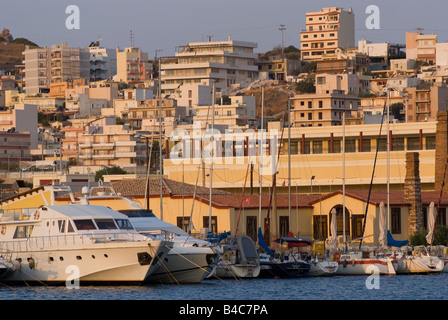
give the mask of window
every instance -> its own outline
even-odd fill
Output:
[[[319,108],[323,108],[323,101],[319,101],[318,104],[319,104]]]
[[[338,205],[333,208],[336,210],[336,217],[337,235],[343,235],[344,233],[344,218],[342,214],[343,209],[343,205]],[[350,214],[346,206],[345,211],[345,233],[346,235],[350,235]],[[332,214],[330,214],[330,223],[331,225]]]
[[[257,239],[257,217],[253,216],[247,216],[246,219],[246,235],[256,242]]]
[[[313,141],[313,154],[321,154],[322,152],[322,141]]]
[[[312,113],[308,113],[308,120],[312,120]]]
[[[77,229],[77,230],[81,231],[82,230],[96,230],[96,228],[92,220],[90,219],[82,219],[80,220],[74,220],[75,225]]]
[[[404,151],[405,149],[405,147],[404,138],[397,137],[393,137],[392,140],[392,150],[397,151]]]
[[[285,216],[280,216],[279,219],[279,227],[280,237],[284,237],[288,236],[289,230],[289,217]]]
[[[434,150],[435,148],[435,143],[436,139],[435,136],[430,136],[426,137],[426,150]]]
[[[346,139],[345,142],[345,152],[356,152],[356,140],[354,139]]]
[[[327,216],[314,216],[313,219],[313,236],[315,240],[324,240],[328,238],[328,220]]]
[[[107,229],[108,230],[113,229],[117,229],[117,227],[115,224],[113,219],[95,219],[95,222],[100,230],[103,230]]]
[[[352,215],[352,235],[353,239],[356,239],[362,237],[362,231],[364,215],[358,215],[360,214],[356,215]]]
[[[401,234],[401,208],[391,208],[391,233],[394,234]]]
[[[190,218],[191,217],[177,217],[177,226],[186,232],[189,232]]]
[[[58,228],[60,233],[65,233],[65,227],[66,223],[65,222],[67,221],[63,220],[58,220]]]
[[[18,239],[29,238],[33,229],[33,226],[17,226],[13,237],[15,238],[13,239]]]
[[[408,137],[407,140],[407,150],[420,150],[420,141],[419,137]]]
[[[366,139],[364,138],[362,142],[362,151],[365,152],[371,152],[371,141],[370,139]]]
[[[321,120],[323,119],[323,114],[324,113],[320,112],[318,114],[318,119]]]
[[[134,218],[135,217],[155,217],[155,215],[150,211],[143,209],[131,209],[129,210],[119,210],[119,212],[126,215],[126,216]]]
[[[133,228],[133,227],[128,219],[115,219],[115,221],[120,229],[127,230],[132,230]]]
[[[326,77],[317,77],[317,83],[318,85],[322,85],[326,84]]]
[[[211,230],[208,231],[210,232],[210,231],[214,234],[217,234],[217,229],[218,231],[217,224],[217,216],[212,216],[211,219]],[[209,218],[208,216],[204,216],[203,219],[203,228],[208,228],[209,226]]]

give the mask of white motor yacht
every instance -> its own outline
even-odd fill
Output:
[[[100,186],[91,188],[87,195],[86,190],[81,202],[96,204],[104,204],[105,203],[114,209],[126,215],[130,220],[137,231],[142,234],[149,235],[169,235],[170,240],[173,241],[173,247],[163,261],[163,267],[151,275],[147,280],[154,283],[190,284],[199,282],[213,274],[219,257],[217,251],[210,242],[192,237],[182,229],[174,225],[163,221],[158,218],[149,210],[144,209],[132,200],[122,196],[117,195],[111,187]]]
[[[0,213],[0,252],[7,252],[11,254],[10,259],[16,266],[16,270],[5,275],[1,280],[6,282],[47,283],[60,284],[77,281],[81,284],[94,283],[106,284],[113,283],[129,283],[142,284],[155,272],[160,268],[172,246],[172,242],[153,239],[140,234],[136,231],[126,216],[109,208],[101,206],[69,204],[71,205],[60,205],[44,206],[37,209],[24,209]]]

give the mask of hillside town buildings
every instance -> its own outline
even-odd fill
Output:
[[[378,222],[379,207],[389,184],[395,196],[392,202],[392,233],[399,238],[406,238],[416,230],[408,218],[415,213],[406,191],[411,180],[415,190],[421,190],[422,206],[426,211],[443,184],[443,170],[447,164],[448,142],[448,46],[436,34],[426,35],[420,32],[404,32],[403,44],[360,40],[355,44],[355,13],[349,8],[330,7],[305,14],[306,30],[297,30],[301,59],[290,59],[284,53],[267,56],[256,53],[258,44],[247,39],[193,42],[177,47],[173,55],[151,59],[148,53],[137,47],[106,49],[94,41],[86,48],[72,48],[66,43],[56,44],[48,48],[26,48],[23,54],[23,78],[4,75],[0,79],[0,163],[19,163],[22,172],[5,172],[5,178],[18,174],[39,187],[58,181],[77,185],[94,183],[95,171],[116,167],[124,169],[129,175],[106,177],[107,181],[123,180],[123,185],[115,184],[129,197],[142,197],[141,191],[131,188],[128,184],[142,184],[147,173],[163,175],[163,203],[172,209],[168,221],[185,229],[185,221],[179,222],[181,195],[188,198],[189,205],[197,204],[200,214],[193,224],[206,228],[208,224],[208,188],[213,189],[213,231],[236,230],[235,212],[243,189],[249,194],[242,230],[255,239],[257,227],[267,215],[269,194],[274,188],[278,193],[278,235],[297,234],[323,240],[329,235],[330,211],[335,208],[342,217],[342,188],[347,186],[348,229],[352,238],[360,237],[361,210],[371,203],[374,224]],[[281,111],[262,110],[261,88],[281,92],[285,95]],[[295,210],[291,219],[288,208],[288,194],[291,190]],[[201,187],[202,195],[194,199],[192,189],[196,183]],[[375,192],[373,198],[367,199],[366,190],[371,182]],[[258,216],[258,202],[262,200],[262,218]],[[446,211],[442,211],[440,222],[446,225]],[[206,160],[206,155],[213,155],[213,168]],[[373,162],[377,154],[375,176],[372,180]],[[373,233],[377,231],[372,221],[368,229]],[[298,90],[302,81],[311,87]],[[214,128],[214,138],[210,139],[210,129]],[[418,176],[410,177],[411,168]]]

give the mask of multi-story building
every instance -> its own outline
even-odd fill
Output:
[[[89,54],[86,50],[79,48],[72,48],[66,43],[52,45],[51,48],[30,48],[28,45],[23,53],[24,57],[24,74],[25,90],[27,94],[49,93],[50,89],[50,84],[81,78],[88,80],[90,79],[90,69]]]
[[[141,138],[124,126],[118,125],[110,125],[106,126],[89,126],[84,134],[80,135],[78,140],[79,156],[79,160],[81,165],[90,167],[95,166],[103,166],[107,167],[114,166],[118,166],[127,171],[136,171],[138,167],[145,164],[146,156],[146,144],[140,141]]]
[[[291,98],[291,121],[294,127],[307,126],[337,126],[342,125],[343,114],[346,113],[346,118],[349,117],[352,112],[357,110],[360,100],[358,96],[352,95],[346,95],[343,90],[334,90],[329,93],[321,94],[310,94],[296,95]]]
[[[0,132],[7,132],[8,130],[14,132],[28,132],[28,138],[29,147],[36,148],[38,143],[37,126],[37,106],[30,104],[16,104],[14,108],[11,108],[0,112]]]
[[[100,47],[99,41],[95,41],[97,42],[93,42],[86,48],[90,54],[90,81],[95,81],[104,80],[112,77],[117,74],[117,63],[116,50],[112,49],[108,49]]]
[[[430,64],[435,64],[436,60],[437,34],[425,35],[419,32],[406,32],[406,58],[426,62]]]
[[[279,55],[280,56],[271,56],[266,58],[262,57],[256,61],[260,77],[261,79],[263,72],[265,80],[273,80],[286,81],[287,77],[299,72],[301,67],[301,61],[294,59],[289,59],[283,56]]]
[[[258,44],[251,42],[229,40],[225,41],[215,41],[190,43],[182,48],[179,52],[176,52],[174,62],[171,61],[166,63],[162,60],[161,70],[162,74],[162,90],[166,93],[174,93],[179,86],[183,84],[197,84],[207,86],[211,86],[214,81],[216,96],[228,95],[234,87],[243,86],[247,85],[258,77],[258,68],[255,64],[258,55],[253,52]]]
[[[355,49],[346,49],[338,48],[332,53],[328,53],[322,56],[321,59],[317,61],[316,66],[316,73],[355,73],[361,76],[365,73],[369,71],[369,59],[367,55],[359,52]]]
[[[30,132],[18,132],[0,131],[0,163],[18,163],[21,161],[27,161],[31,160],[30,149]],[[1,119],[0,123],[3,122]]]
[[[214,106],[214,124],[219,125],[224,125],[228,127],[228,129],[247,128],[253,128],[256,120],[256,112],[255,97],[251,96],[230,96],[231,100],[229,104],[218,104]],[[197,122],[208,123],[210,124],[212,120],[212,106],[196,106],[196,115],[192,118]]]
[[[448,106],[448,88],[445,84],[444,86],[435,86],[425,87],[420,86],[407,88],[407,111],[408,121],[423,122],[434,121],[436,120],[437,112],[443,110],[447,110]]]
[[[148,80],[151,80],[153,76],[153,66],[152,62],[148,58],[148,53],[143,52],[138,48],[134,47],[124,48],[124,51],[120,51],[120,48],[117,48],[116,52],[117,66],[117,73],[115,77],[114,77],[116,81],[123,82],[130,84],[141,84]]]
[[[355,48],[355,27],[354,14],[351,8],[347,12],[340,8],[334,7],[324,8],[318,12],[312,12],[306,13],[306,29],[301,31],[301,46],[302,60],[319,60],[323,55],[334,53],[337,48]]]

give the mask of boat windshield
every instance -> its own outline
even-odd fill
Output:
[[[102,230],[106,229],[108,230],[113,229],[117,229],[117,227],[115,224],[113,219],[95,219],[95,222],[98,227],[98,229]]]
[[[151,211],[150,211],[143,209],[123,209],[117,211],[119,212],[126,215],[131,218],[142,217],[155,217],[154,213]]]
[[[133,228],[133,227],[129,220],[125,219],[115,219],[116,222],[119,228],[123,230],[132,230]]]
[[[81,231],[84,230],[95,230],[97,229],[95,225],[91,219],[81,219],[77,220],[74,220],[75,225],[77,230]]]

